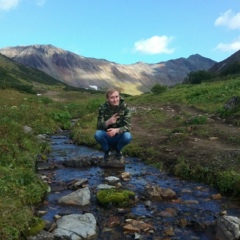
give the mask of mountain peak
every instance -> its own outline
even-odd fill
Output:
[[[34,44],[36,45],[24,46],[19,46],[0,49],[0,52],[13,60],[29,67],[37,68],[58,80],[69,85],[76,87],[89,88],[89,86],[96,86],[100,89],[105,89],[114,85],[122,90],[122,92],[134,95],[149,91],[156,83],[169,86],[182,82],[189,72],[200,70],[208,70],[215,62],[205,58],[197,54],[193,55],[186,59],[182,58],[161,62],[154,64],[148,64],[143,62],[139,62],[135,64],[127,65],[119,64],[101,59],[83,57],[76,54],[51,45],[46,45]]]

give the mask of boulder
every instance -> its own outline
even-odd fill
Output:
[[[90,202],[90,191],[88,187],[82,189],[80,189],[69,194],[65,196],[63,196],[58,199],[58,203],[61,204],[75,205],[82,206],[88,205]]]
[[[222,216],[217,219],[216,222],[216,236],[215,234],[216,239],[221,240],[236,240],[240,238],[240,220],[238,217],[230,216],[229,216],[225,215],[227,216]]]
[[[97,226],[95,217],[90,213],[85,213],[87,214],[73,214],[64,216],[57,221],[57,228],[54,233],[54,239],[63,240],[67,239],[71,240],[92,239],[95,235],[96,237],[96,226]]]
[[[65,159],[62,163],[64,166],[69,167],[79,168],[84,167],[99,165],[102,159],[100,157],[96,156],[83,155],[81,156],[77,156],[69,159]]]

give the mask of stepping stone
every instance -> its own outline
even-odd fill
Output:
[[[99,165],[100,167],[113,168],[124,168],[125,166],[125,158],[123,157],[120,159],[116,159],[115,156],[110,156],[110,159],[108,161],[104,161],[103,157],[102,160]]]

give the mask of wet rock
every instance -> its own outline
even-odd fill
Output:
[[[141,235],[137,233],[134,234],[134,239],[137,240],[143,239]]]
[[[81,206],[88,205],[90,202],[90,191],[88,187],[87,187],[83,189],[80,189],[74,192],[69,194],[69,195],[64,196],[58,199],[58,203],[63,204],[72,205],[76,205]]]
[[[191,193],[193,191],[190,189],[182,189],[181,192],[184,193]]]
[[[50,162],[39,162],[38,161],[37,166],[38,171],[47,170],[51,170],[56,168],[55,164]]]
[[[97,156],[93,156],[85,155],[87,156],[82,155],[81,156],[77,156],[73,158],[64,160],[62,163],[64,166],[68,167],[72,167],[77,168],[86,167],[90,166],[99,165],[101,161],[101,158]]]
[[[125,159],[123,158],[119,159],[121,160],[114,158],[112,155],[108,161],[104,161],[102,157],[102,160],[99,165],[100,167],[113,168],[124,168],[125,166]]]
[[[210,197],[214,200],[218,200],[222,198],[221,194],[215,194]]]
[[[51,192],[58,193],[67,189],[66,185],[64,183],[60,182],[58,183],[51,184]]]
[[[227,211],[225,210],[223,211],[222,211],[218,214],[221,216],[227,215]]]
[[[184,204],[199,204],[199,201],[195,200],[186,200],[181,202]]]
[[[131,176],[129,172],[124,172],[122,173],[121,174],[121,178],[124,179],[129,179]]]
[[[131,232],[136,233],[145,232],[149,232],[151,230],[155,230],[153,226],[154,225],[152,225],[148,223],[146,223],[142,221],[135,220],[131,220],[129,219],[127,225],[126,223],[123,227],[123,230],[126,232]]]
[[[146,208],[150,208],[152,203],[150,202],[152,201],[148,200],[144,202],[144,204]]]
[[[73,180],[69,183],[67,185],[68,189],[75,190],[76,190],[83,187],[83,184],[87,183],[89,181],[86,179],[77,179]]]
[[[174,230],[173,227],[169,227],[164,229],[164,234],[168,236],[175,236]]]
[[[167,199],[171,198],[175,198],[176,196],[176,191],[175,193],[172,189],[168,188],[161,188],[160,193],[161,191],[161,195],[163,198],[167,198]]]
[[[216,239],[221,240],[236,240],[240,238],[240,220],[238,217],[230,216],[223,216],[216,220],[216,236],[215,234]]]
[[[131,209],[123,208],[118,208],[117,211],[118,214],[122,214],[123,215],[131,212]]]
[[[176,197],[176,193],[171,189],[167,188],[168,189],[164,188],[161,188],[161,187],[157,185],[158,186],[147,186],[146,189],[146,193],[148,196],[153,198],[157,200],[162,200],[164,198],[174,198]]]
[[[175,209],[171,208],[166,208],[166,209],[158,213],[159,216],[164,217],[173,217],[177,216],[177,213]]]
[[[57,215],[54,216],[54,219],[57,220],[61,218],[62,216],[57,214]]]
[[[57,228],[54,233],[54,239],[64,240],[66,239],[70,240],[91,239],[95,236],[96,236],[96,220],[94,216],[90,213],[85,213],[87,214],[74,214],[66,216],[63,216],[62,218],[57,221]]]
[[[182,200],[180,199],[172,199],[171,202],[177,204],[182,202]]]
[[[114,176],[108,176],[110,177],[106,177],[105,180],[110,184],[115,184],[120,181],[120,179]]]
[[[187,219],[185,218],[181,218],[179,221],[179,226],[183,228],[187,226],[188,224]]]
[[[45,222],[45,230],[48,230],[46,231],[51,232],[55,229],[56,229],[57,225],[55,221],[54,222],[46,221]]]
[[[107,220],[104,225],[110,228],[116,227],[117,226],[121,224],[120,219],[120,218],[116,216],[112,216],[108,219]]]
[[[114,188],[116,187],[111,185],[105,184],[100,184],[97,186],[97,190],[108,189]]]
[[[39,210],[37,213],[39,216],[44,215],[48,212],[47,211],[43,211]]]

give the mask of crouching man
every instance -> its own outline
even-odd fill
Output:
[[[100,144],[104,152],[104,160],[107,161],[109,160],[111,150],[115,150],[117,160],[122,158],[122,148],[131,142],[132,138],[130,131],[131,127],[131,115],[130,110],[124,102],[124,99],[120,97],[120,94],[118,90],[113,88],[107,90],[106,95],[106,102],[100,105],[97,123],[97,130],[94,136],[95,140]]]

